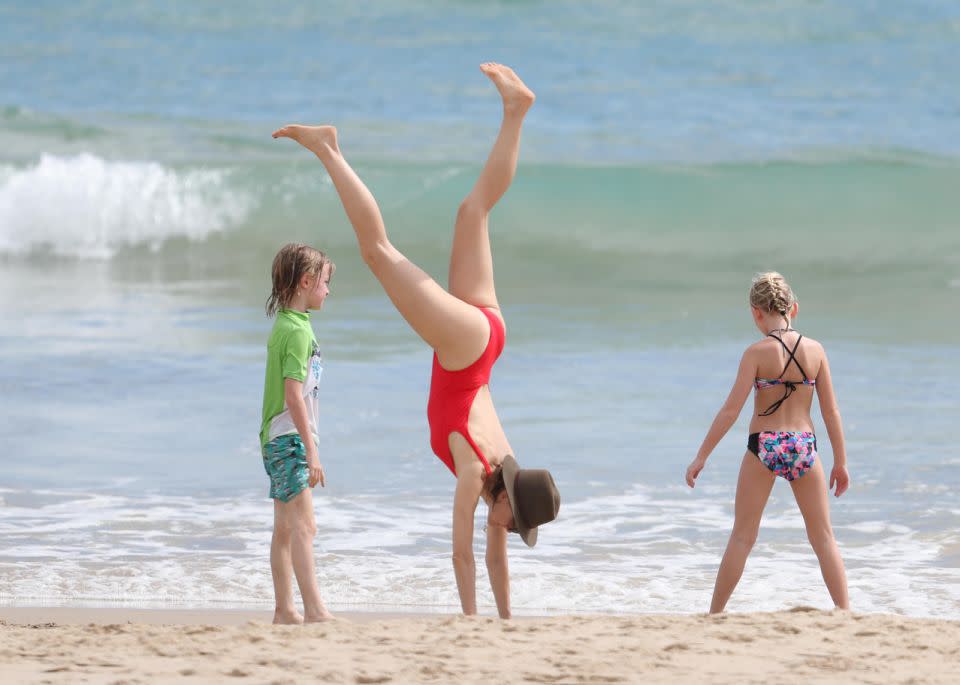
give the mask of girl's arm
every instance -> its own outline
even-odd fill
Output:
[[[833,387],[827,356],[824,351],[823,359],[816,380],[816,389],[822,416],[826,427],[834,455],[834,465],[830,477],[829,488],[833,489],[836,485],[835,496],[839,497],[849,488],[849,476],[846,465],[845,441],[842,426],[842,421]]]
[[[695,481],[704,467],[708,457],[719,442],[737,420],[744,404],[748,398],[756,376],[757,366],[748,349],[743,355],[734,384],[725,402],[716,416],[695,458],[688,468],[686,475],[686,482],[690,487],[694,487]]]
[[[312,489],[318,482],[325,488],[325,476],[319,460],[316,442],[310,428],[306,405],[303,399],[303,383],[289,377],[284,379],[284,393],[286,405],[289,410],[294,424],[305,447],[307,464],[309,472],[308,484]]]

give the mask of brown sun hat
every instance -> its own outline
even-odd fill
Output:
[[[542,469],[522,469],[512,455],[507,455],[501,465],[504,484],[512,511],[516,530],[527,545],[532,547],[536,544],[539,526],[554,520],[557,516],[560,504],[559,492],[549,471]]]

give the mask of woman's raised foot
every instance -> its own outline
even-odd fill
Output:
[[[503,100],[505,114],[524,115],[534,103],[536,96],[524,83],[511,68],[501,64],[491,63],[480,64],[481,71],[490,78],[497,88]]]
[[[320,156],[325,152],[338,152],[337,133],[336,127],[327,125],[321,126],[307,126],[294,124],[285,126],[277,130],[272,134],[272,138],[289,138],[297,142],[318,156]]]

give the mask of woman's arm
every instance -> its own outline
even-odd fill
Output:
[[[508,526],[512,524],[512,515],[505,490],[501,491],[496,502],[491,501],[487,524],[487,532],[486,563],[488,575],[500,618],[506,619],[511,618],[509,572],[507,550]]]
[[[756,377],[757,365],[748,349],[742,357],[736,378],[728,397],[716,416],[695,458],[688,468],[686,475],[686,482],[690,487],[694,487],[695,481],[704,467],[707,459],[715,447],[736,421],[749,395]]]
[[[833,386],[827,357],[824,351],[823,359],[816,380],[816,389],[822,416],[828,433],[834,456],[834,465],[830,477],[829,488],[833,489],[836,485],[835,496],[839,497],[849,488],[849,476],[846,465],[847,460],[846,455],[842,421]]]
[[[323,488],[325,484],[325,476],[319,459],[317,446],[310,428],[306,405],[303,399],[303,383],[291,378],[285,378],[284,387],[285,402],[295,426],[305,447],[307,464],[309,472],[308,483],[312,489],[319,482]]]
[[[474,515],[483,484],[482,475],[483,468],[478,459],[473,461],[472,465],[458,464],[457,481],[454,500],[452,541],[453,545],[452,559],[462,608],[464,615],[473,615],[477,614],[476,601],[476,571],[473,549]]]

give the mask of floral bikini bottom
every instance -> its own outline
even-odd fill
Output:
[[[758,457],[763,464],[775,474],[792,481],[804,475],[815,463],[817,454],[815,433],[810,432],[761,432],[750,434],[748,440],[748,449]]]

